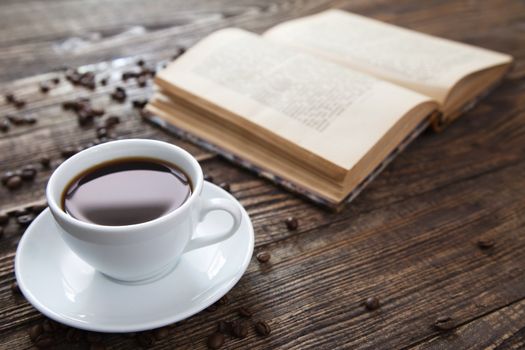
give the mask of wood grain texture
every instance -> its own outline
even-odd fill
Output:
[[[256,251],[267,250],[273,255],[269,264],[261,265],[254,259],[238,285],[229,293],[231,303],[213,312],[202,312],[169,329],[170,336],[155,343],[154,349],[205,349],[207,336],[215,330],[218,321],[237,319],[236,308],[243,305],[253,309],[257,319],[268,319],[273,331],[268,338],[259,338],[252,330],[245,340],[227,339],[224,349],[330,349],[334,348],[385,349],[402,348],[429,349],[515,349],[524,347],[525,249],[525,34],[525,3],[518,1],[377,1],[203,1],[188,2],[160,0],[141,2],[134,0],[80,2],[68,0],[31,1],[30,0],[0,2],[0,82],[0,94],[11,90],[28,101],[27,108],[20,113],[0,100],[0,117],[9,113],[36,116],[36,125],[13,128],[0,136],[0,173],[37,162],[43,153],[59,163],[61,147],[85,145],[95,137],[94,127],[81,129],[72,113],[63,111],[60,103],[81,96],[90,96],[93,104],[121,117],[122,123],[116,129],[116,136],[162,139],[186,147],[217,182],[230,181],[232,192],[249,211],[256,233]],[[121,72],[131,68],[139,56],[160,67],[173,55],[176,45],[188,46],[211,31],[233,25],[260,32],[281,21],[332,7],[342,8],[425,32],[509,53],[517,59],[513,71],[498,89],[442,134],[425,133],[385,170],[351,205],[338,214],[329,213],[211,154],[142,122],[138,112],[131,108],[130,99],[150,96],[152,87],[142,88],[120,81]],[[23,230],[11,221],[0,243],[0,349],[31,349],[27,329],[45,318],[25,301],[12,293],[14,251]],[[14,192],[0,186],[0,212],[43,199],[44,187],[51,170],[40,171],[35,181]],[[51,72],[63,66],[75,66],[105,61],[82,68],[96,72],[98,78],[110,76],[110,82],[93,93],[65,82],[62,72]],[[136,348],[136,340],[122,335],[107,334],[102,340],[110,349]],[[432,325],[439,315],[451,316],[458,326],[448,332],[438,332]],[[117,85],[126,86],[130,97],[124,105],[109,100],[108,93]],[[38,92],[38,83],[59,75],[63,81],[46,96]],[[367,312],[361,303],[369,296],[379,296],[381,309]],[[493,238],[497,244],[489,250],[480,250],[475,243],[481,238]],[[290,215],[299,219],[299,229],[289,232],[282,221]],[[75,344],[64,342],[58,348],[89,348],[86,342]]]

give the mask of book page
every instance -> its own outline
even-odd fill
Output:
[[[273,41],[307,50],[320,56],[346,65],[357,70],[365,72],[432,97],[441,103],[445,102],[448,93],[459,80],[470,74],[484,69],[511,62],[511,56],[480,48],[431,36],[339,10],[329,10],[319,14],[286,22],[270,29],[262,36]]]
[[[305,53],[263,40],[257,35],[238,29],[225,29],[210,35],[195,46],[157,75],[156,82],[162,89],[188,100],[205,108],[215,109],[219,108],[230,113],[221,113],[220,117],[229,122],[238,124],[250,131],[255,127],[271,139],[274,135],[277,143],[282,140],[329,161],[344,169],[350,169],[400,118],[417,105],[431,100],[427,97]]]

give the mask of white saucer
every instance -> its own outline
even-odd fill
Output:
[[[239,280],[248,266],[253,252],[254,234],[250,218],[240,204],[243,215],[241,226],[234,236],[220,243],[184,254],[176,267],[166,276],[149,284],[137,285],[125,285],[111,280],[95,270],[72,252],[54,229],[53,218],[48,208],[41,213],[26,230],[18,246],[15,262],[16,277],[21,290],[29,302],[37,309],[50,318],[70,326],[87,330],[103,332],[133,332],[157,328],[186,318],[208,307],[228,292]],[[220,211],[215,211],[210,213],[199,227],[197,235],[205,235],[208,230],[216,231],[231,224],[231,219],[228,214]],[[223,197],[232,199],[238,203],[234,197],[217,186],[206,182],[203,188],[203,198]]]

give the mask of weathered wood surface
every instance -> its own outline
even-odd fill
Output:
[[[204,170],[218,182],[230,181],[233,193],[250,212],[256,232],[256,251],[267,250],[272,254],[271,264],[262,267],[255,259],[237,286],[229,293],[231,302],[213,312],[203,312],[169,329],[170,336],[155,343],[154,349],[205,348],[206,336],[214,330],[218,320],[236,319],[235,308],[245,305],[255,310],[256,318],[269,320],[273,331],[267,339],[251,334],[244,340],[227,339],[225,348],[340,348],[387,349],[398,348],[437,349],[484,348],[513,349],[525,347],[525,139],[525,3],[518,1],[449,2],[387,1],[246,1],[241,4],[231,1],[119,1],[99,0],[90,2],[13,0],[0,3],[0,80],[5,81],[0,92],[11,91],[29,101],[22,113],[0,101],[0,117],[11,112],[36,116],[38,124],[14,128],[0,136],[0,173],[36,162],[44,152],[56,162],[60,161],[60,147],[85,145],[96,136],[93,128],[80,129],[72,113],[61,110],[61,102],[80,96],[90,96],[94,104],[122,117],[123,123],[116,128],[117,136],[163,139],[181,145],[200,159]],[[260,32],[279,21],[337,6],[421,31],[510,53],[517,59],[512,73],[496,91],[442,134],[425,133],[398,158],[343,213],[329,213],[217,157],[142,122],[129,100],[150,95],[152,87],[140,88],[133,83],[122,84],[119,73],[141,56],[150,64],[161,64],[175,52],[175,45],[187,46],[217,28],[233,25]],[[11,293],[14,253],[22,230],[11,222],[0,241],[0,349],[26,349],[32,346],[26,330],[45,318],[25,301]],[[52,71],[65,66],[75,66],[103,61],[108,62],[87,67],[101,77],[112,75],[109,84],[93,93],[63,81],[46,96],[38,91],[38,83],[64,74]],[[7,210],[43,199],[44,185],[51,171],[40,171],[35,181],[12,193],[0,186],[0,210]],[[110,348],[135,347],[135,339],[119,335],[103,335],[103,343]],[[126,86],[131,96],[125,104],[112,103],[107,94],[117,85]],[[450,315],[458,325],[449,332],[438,332],[432,325],[439,315]],[[369,296],[379,296],[382,306],[375,312],[366,312],[361,303]],[[298,231],[288,231],[282,221],[288,216],[298,217],[300,223]],[[479,238],[493,238],[495,247],[482,251],[475,245]]]

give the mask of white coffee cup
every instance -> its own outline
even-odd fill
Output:
[[[241,212],[238,204],[225,198],[202,199],[203,179],[202,169],[196,159],[183,149],[165,142],[141,139],[129,139],[109,142],[92,147],[81,152],[64,161],[54,172],[49,180],[46,190],[47,201],[59,232],[66,243],[77,255],[97,270],[110,277],[121,281],[134,282],[148,281],[155,278],[171,268],[177,263],[183,253],[228,239],[236,232],[241,222]],[[143,157],[161,160],[178,166],[191,179],[192,194],[180,207],[156,219],[138,224],[122,226],[107,226],[81,221],[67,214],[61,206],[62,195],[71,180],[86,170],[107,161],[129,157]],[[196,238],[192,238],[200,221],[204,219],[207,213],[214,210],[223,210],[229,213],[234,220],[230,230],[214,233]]]

